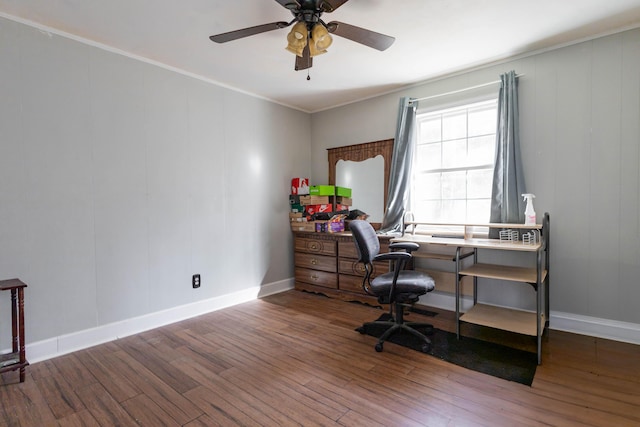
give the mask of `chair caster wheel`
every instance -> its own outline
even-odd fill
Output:
[[[378,352],[382,352],[383,350],[383,344],[381,343],[377,343],[375,346],[375,350]]]
[[[425,343],[425,344],[422,345],[421,350],[424,353],[429,353],[430,349],[430,345]]]
[[[366,332],[365,328],[363,326],[356,329],[356,331],[357,331],[361,334],[365,334]]]

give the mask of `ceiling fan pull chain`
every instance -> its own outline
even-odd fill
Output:
[[[308,71],[307,80],[309,81],[310,80],[309,69],[307,69]]]

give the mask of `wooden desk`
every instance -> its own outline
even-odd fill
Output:
[[[538,363],[541,364],[541,339],[544,329],[548,326],[549,306],[548,280],[549,262],[548,242],[549,238],[549,215],[545,214],[542,224],[533,225],[509,224],[428,224],[432,226],[456,226],[465,228],[464,234],[468,237],[467,227],[479,227],[513,229],[536,229],[541,231],[540,241],[533,243],[524,243],[520,241],[503,241],[496,239],[452,237],[435,237],[427,235],[405,233],[402,237],[396,237],[391,241],[419,243],[422,247],[431,245],[456,248],[453,260],[455,264],[456,332],[460,338],[460,322],[462,321],[537,337],[537,349]],[[478,278],[495,279],[530,284],[536,292],[536,312],[533,312],[478,303]],[[536,253],[536,261],[533,267],[525,267],[478,263],[478,250],[492,250]],[[461,314],[460,306],[461,288],[460,284],[462,277],[473,277],[473,307],[465,313]],[[462,259],[473,255],[473,264],[463,267]]]
[[[28,286],[19,279],[0,280],[0,291],[11,290],[11,308],[12,330],[12,352],[0,355],[0,373],[10,371],[19,370],[20,382],[24,382],[25,376],[25,367],[29,364],[26,360],[25,350],[24,327],[24,289]]]

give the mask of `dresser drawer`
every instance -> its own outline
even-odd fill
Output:
[[[356,246],[354,241],[339,241],[338,244],[338,255],[343,258],[347,258],[358,259],[358,254]],[[380,253],[388,252],[388,242],[381,242],[380,247]]]
[[[357,293],[366,294],[362,286],[363,281],[363,277],[343,274],[339,274],[339,289],[342,291],[352,292]]]
[[[300,267],[329,272],[335,273],[337,270],[336,261],[336,257],[303,253],[299,252],[295,252],[294,258],[296,267]]]
[[[350,259],[338,258],[338,273],[343,274],[355,275],[360,277],[364,277],[365,273],[364,264],[354,259]],[[380,262],[373,263],[374,269],[372,278],[378,275],[383,274],[389,271],[389,263],[384,261]]]
[[[295,280],[298,281],[314,285],[319,286],[336,289],[338,288],[338,275],[335,273],[326,272],[322,271],[296,267],[295,270]]]
[[[322,255],[333,256],[335,257],[337,254],[336,245],[336,241],[334,240],[307,238],[295,237],[295,252],[301,252],[310,253]]]

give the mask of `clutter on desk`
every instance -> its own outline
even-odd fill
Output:
[[[309,178],[293,178],[291,184],[291,195],[308,195],[310,190],[309,187]]]
[[[525,220],[524,225],[536,225],[536,214],[533,205],[533,198],[535,198],[535,195],[530,193],[526,193],[521,195],[526,202],[526,206],[524,214],[525,214]]]
[[[324,232],[328,233],[345,232],[345,221],[346,215],[342,214],[334,215],[329,219],[327,220],[315,220],[316,228],[315,232]]]
[[[521,239],[523,244],[532,245],[539,243],[541,238],[540,230],[532,229],[526,232],[522,231],[520,235],[517,230],[509,229],[499,230],[499,240],[502,242],[517,242]]]
[[[503,230],[499,230],[499,240],[505,242],[517,242],[519,239],[519,234],[517,230],[507,229]]]
[[[541,237],[540,230],[534,229],[533,229],[528,232],[522,234],[522,240],[523,244],[527,244],[532,245],[539,243],[541,241]]]
[[[352,201],[352,188],[329,185],[309,185],[309,178],[292,178],[291,192],[289,196],[290,210],[289,216],[292,230],[296,231],[333,233],[345,231],[345,220],[352,219],[364,219],[369,216],[358,210],[351,211]]]

